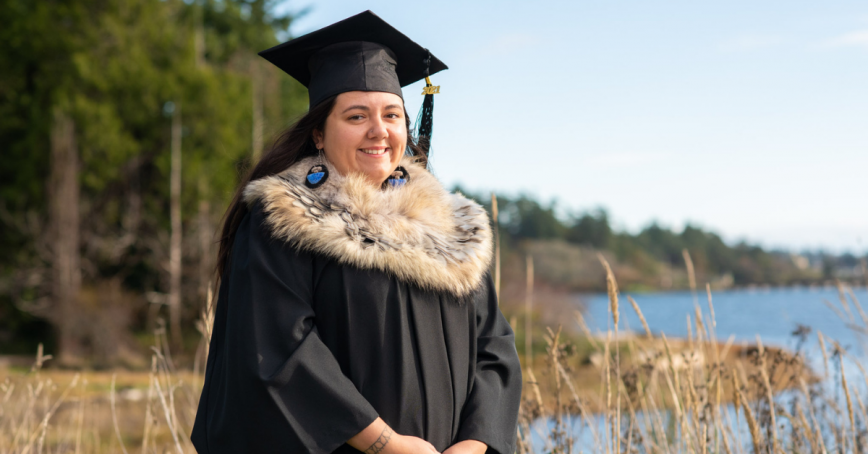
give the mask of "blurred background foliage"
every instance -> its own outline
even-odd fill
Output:
[[[292,18],[271,16],[272,2],[265,0],[136,0],[52,1],[10,0],[0,3],[0,40],[0,142],[4,154],[0,166],[0,221],[3,234],[0,238],[0,349],[7,351],[31,351],[35,341],[58,337],[64,325],[75,333],[65,341],[69,363],[82,356],[110,362],[139,360],[128,332],[153,325],[168,297],[171,224],[171,151],[173,115],[180,119],[182,258],[182,318],[190,321],[201,306],[213,266],[215,229],[241,174],[267,145],[262,139],[271,137],[307,108],[306,89],[259,59],[256,52],[274,45],[286,34]],[[56,263],[71,258],[81,272],[59,289]],[[76,240],[73,252],[61,244],[70,237]],[[73,215],[55,204],[76,204]],[[76,294],[69,299],[59,292]],[[71,167],[74,175],[65,179]]]
[[[50,341],[47,351],[59,354],[60,364],[143,367],[148,341],[141,340],[166,318],[181,328],[171,336],[179,351],[193,352],[201,336],[192,328],[206,299],[216,254],[215,235],[222,215],[241,176],[268,146],[268,141],[307,109],[307,90],[255,54],[290,37],[289,26],[303,11],[276,17],[270,0],[3,0],[0,10],[0,177],[0,354],[32,352],[38,342]],[[754,285],[822,284],[834,279],[861,279],[865,260],[849,255],[771,251],[743,243],[728,245],[714,233],[689,225],[679,232],[653,224],[635,234],[615,229],[603,208],[561,216],[554,203],[546,204],[526,195],[499,198],[504,302],[523,297],[525,255],[535,258],[539,289],[564,295],[579,291],[600,291],[605,282],[595,252],[603,251],[626,289],[679,289],[688,286],[682,251],[690,251],[699,280],[720,288]],[[469,194],[491,209],[488,195]],[[178,173],[179,191],[172,191],[173,170]],[[180,266],[172,266],[172,257],[180,257]],[[173,147],[181,160],[172,161]]]

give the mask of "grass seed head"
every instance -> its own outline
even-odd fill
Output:
[[[614,324],[617,328],[619,322],[618,289],[617,282],[610,266],[602,254],[598,252],[597,255],[599,260],[604,267],[606,272],[607,291]]]

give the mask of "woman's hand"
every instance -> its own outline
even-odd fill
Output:
[[[487,445],[486,444],[476,440],[464,440],[453,445],[443,452],[443,454],[484,454],[487,449]]]
[[[429,454],[439,454],[439,452],[428,442],[420,438],[411,436],[403,436],[394,432],[380,417],[373,422],[367,428],[348,440],[348,444],[354,448],[366,454],[414,454],[418,453]]]
[[[420,438],[411,436],[405,436],[394,434],[390,442],[381,453],[384,454],[414,454],[418,453],[431,454],[439,454],[432,444]]]

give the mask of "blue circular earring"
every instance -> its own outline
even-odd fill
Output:
[[[327,166],[324,164],[323,159],[322,150],[320,149],[319,157],[320,162],[312,167],[308,172],[305,179],[305,185],[309,188],[314,189],[319,187],[326,182],[329,176],[329,172]]]
[[[383,182],[383,187],[400,187],[404,185],[410,181],[410,175],[408,171],[402,166],[398,166],[387,179]]]

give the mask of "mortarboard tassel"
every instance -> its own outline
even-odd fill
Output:
[[[416,118],[415,128],[417,137],[417,143],[424,153],[426,157],[430,157],[431,141],[433,130],[433,95],[439,93],[440,87],[432,84],[428,74],[431,57],[429,51],[429,56],[425,61],[426,65],[425,76],[426,85],[421,93],[425,96],[420,111]]]

